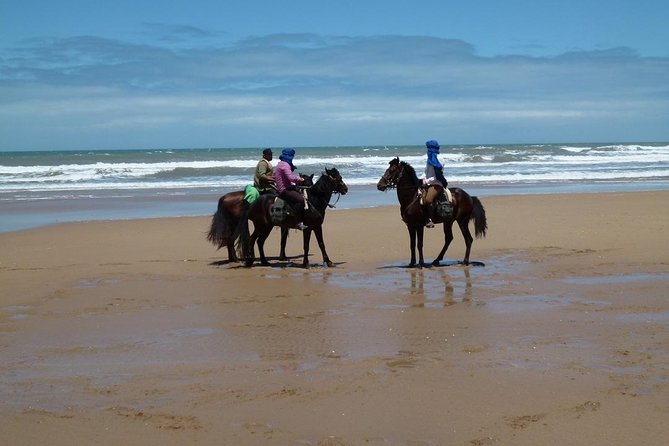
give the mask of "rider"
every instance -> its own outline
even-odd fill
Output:
[[[262,153],[262,159],[257,164],[254,177],[254,186],[261,194],[268,193],[276,193],[275,181],[273,177],[273,167],[271,163],[273,156],[272,150],[269,148],[265,148]]]
[[[433,228],[434,224],[432,220],[434,215],[434,202],[439,195],[447,185],[447,182],[443,175],[443,166],[439,161],[437,155],[439,154],[440,146],[436,140],[430,140],[425,143],[427,148],[427,160],[425,170],[425,177],[423,180],[423,186],[425,190],[423,198],[423,205],[428,217],[425,226],[429,228]]]
[[[295,154],[295,150],[291,148],[284,148],[279,158],[280,160],[273,172],[273,177],[275,181],[279,197],[291,203],[297,215],[296,216],[299,222],[295,228],[302,230],[307,228],[303,221],[305,203],[303,195],[296,189],[296,184],[302,183],[305,179],[291,173],[296,169],[292,162]]]

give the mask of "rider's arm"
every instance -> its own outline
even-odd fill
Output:
[[[447,182],[443,174],[443,169],[437,168],[435,168],[435,178],[439,181],[441,182],[444,187],[447,185]]]

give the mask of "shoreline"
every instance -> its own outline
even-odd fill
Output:
[[[218,191],[190,189],[160,190],[119,190],[112,191],[86,191],[54,192],[52,196],[35,198],[30,195],[16,199],[12,193],[0,194],[0,208],[4,217],[0,223],[0,233],[44,227],[54,224],[73,222],[202,216],[214,214],[219,197],[236,189]],[[596,193],[649,192],[669,189],[667,182],[613,182],[591,183],[575,182],[571,183],[525,184],[452,184],[480,197],[490,197],[516,195],[539,195]],[[341,197],[337,204],[338,209],[355,209],[393,205],[397,204],[395,193],[391,191],[381,193],[372,185],[352,185],[348,195]]]
[[[273,445],[540,444],[661,444],[669,433],[666,397],[669,391],[669,302],[665,296],[669,281],[669,190],[647,192],[482,196],[489,226],[487,238],[474,240],[471,258],[485,267],[448,266],[408,270],[408,237],[396,205],[328,211],[324,227],[325,244],[336,268],[324,268],[315,239],[311,240],[311,269],[298,268],[302,237],[292,230],[287,248],[291,261],[277,261],[279,233],[274,231],[265,245],[273,267],[246,268],[226,262],[226,254],[205,242],[208,216],[66,223],[41,228],[0,234],[0,377],[0,424],[10,445],[55,444],[147,445],[220,444]],[[434,258],[444,239],[439,228],[426,231],[426,260]],[[454,263],[464,255],[464,243],[458,230],[445,258]]]

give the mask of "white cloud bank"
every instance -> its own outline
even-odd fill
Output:
[[[88,36],[27,41],[20,47],[0,49],[0,150],[169,147],[214,147],[414,144],[433,137],[448,143],[623,141],[669,140],[669,58],[643,58],[626,48],[571,53],[549,58],[514,56],[488,58],[478,56],[472,46],[462,41],[429,37],[380,36],[374,37],[327,37],[310,34],[279,34],[243,40],[222,46],[174,47],[134,44]]]

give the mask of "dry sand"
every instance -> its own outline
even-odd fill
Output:
[[[488,215],[489,237],[475,241],[471,260],[485,263],[484,267],[451,266],[408,270],[408,237],[396,207],[329,211],[325,225],[325,240],[336,269],[316,266],[322,257],[312,240],[312,268],[305,270],[275,259],[276,267],[245,268],[225,262],[225,254],[205,242],[209,217],[76,223],[0,235],[0,445],[121,445],[665,445],[669,431],[669,192],[646,193],[481,197]],[[426,258],[434,258],[443,242],[441,229],[428,230]],[[461,260],[465,247],[458,232],[446,259]],[[301,236],[292,231],[288,254],[300,254]],[[277,230],[268,241],[268,256],[278,255]]]

